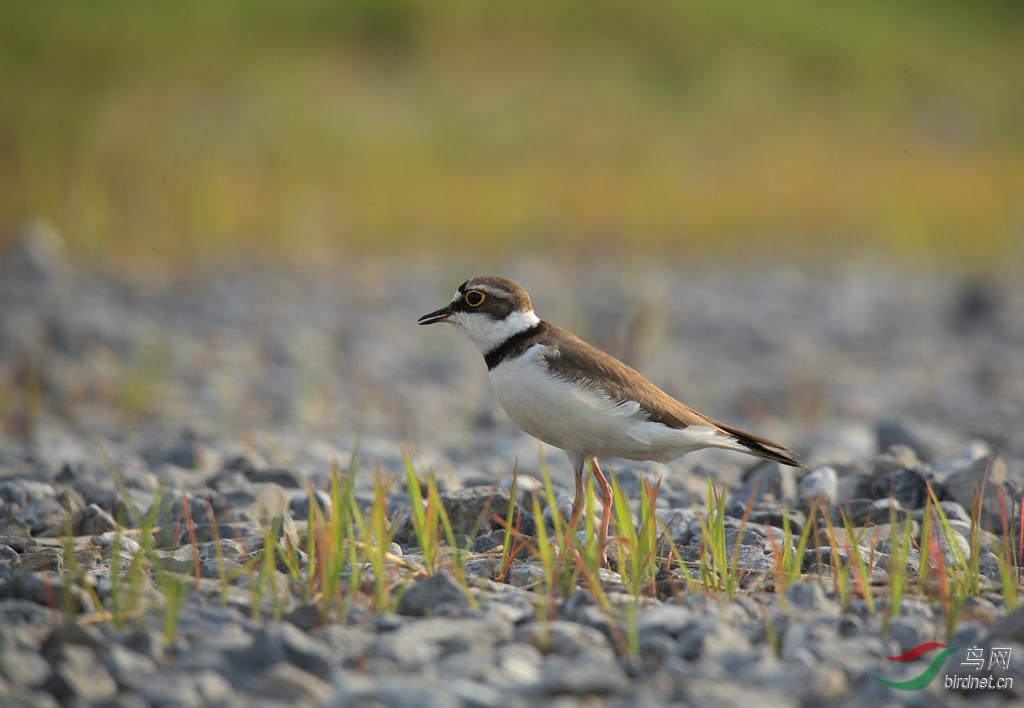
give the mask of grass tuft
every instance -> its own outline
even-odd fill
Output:
[[[181,498],[182,519],[172,530],[158,528],[158,521],[170,518],[170,495],[160,486],[148,510],[137,509],[119,472],[98,443],[122,499],[110,554],[110,583],[104,606],[76,557],[70,515],[56,531],[66,556],[63,595],[48,583],[49,604],[55,613],[74,614],[74,584],[89,592],[100,612],[95,617],[120,628],[152,611],[159,619],[166,641],[173,642],[187,602],[243,603],[253,617],[281,617],[299,602],[315,606],[321,622],[348,622],[355,606],[372,615],[395,612],[409,580],[446,570],[462,585],[471,607],[479,607],[478,591],[471,586],[468,562],[475,560],[447,514],[433,473],[418,474],[411,456],[403,450],[405,480],[410,502],[409,520],[421,549],[423,567],[390,553],[395,531],[388,500],[393,481],[375,467],[370,506],[362,508],[356,496],[359,445],[344,473],[333,460],[330,471],[330,509],[322,508],[311,485],[304,538],[284,531],[282,518],[264,520],[261,530],[262,547],[228,565],[211,499],[205,499],[217,570],[215,580],[203,580],[193,509],[184,493]],[[665,590],[703,595],[726,604],[745,588],[749,573],[738,557],[756,494],[749,497],[738,524],[726,523],[728,488],[718,489],[709,477],[703,509],[694,504],[701,533],[699,557],[694,562],[669,536],[669,525],[655,513],[661,485],[642,478],[639,499],[630,501],[611,469],[608,476],[613,496],[611,533],[608,549],[622,585],[607,586],[616,576],[604,569],[606,551],[597,546],[594,474],[586,475],[582,529],[568,528],[559,510],[555,487],[541,456],[542,487],[530,495],[525,509],[516,504],[519,482],[518,459],[513,468],[509,508],[503,518],[494,513],[490,518],[505,529],[502,546],[484,555],[494,561],[492,578],[507,582],[519,563],[533,562],[542,570],[531,588],[542,651],[550,648],[550,623],[573,593],[588,592],[608,620],[609,633],[622,656],[640,657],[639,615],[648,599]],[[921,568],[913,578],[906,565],[915,540],[909,518],[898,523],[895,508],[890,509],[888,583],[882,625],[899,616],[906,590],[936,602],[943,613],[946,637],[953,635],[968,598],[999,587],[1009,613],[1021,605],[1020,544],[1012,537],[1018,521],[1016,508],[998,490],[1003,543],[995,550],[1002,581],[997,586],[979,575],[982,499],[979,493],[973,503],[969,547],[966,553],[933,490],[928,490],[919,540]],[[812,503],[807,523],[795,538],[784,506],[781,532],[765,526],[775,562],[774,584],[763,585],[778,594],[785,610],[785,591],[802,578],[803,553],[822,520],[832,557],[829,573],[842,609],[848,611],[852,597],[861,596],[866,613],[879,612],[870,583],[879,529],[856,526],[844,512],[841,529],[833,527],[828,514]],[[158,554],[157,540],[171,538],[172,553],[185,533],[193,550],[191,574],[179,573],[174,561]],[[526,510],[533,513],[537,533],[530,537],[522,532]],[[779,640],[768,617],[764,632],[776,652]],[[675,587],[674,567],[680,569],[684,587]],[[870,554],[861,549],[867,535],[872,533]],[[468,535],[472,538],[483,521],[482,514]],[[247,604],[239,598],[242,587],[249,591]]]

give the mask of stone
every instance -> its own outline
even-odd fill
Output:
[[[812,666],[817,666],[818,658],[811,653],[809,662],[803,658],[803,652],[811,652],[818,644],[833,642],[839,640],[839,634],[834,627],[823,622],[800,622],[790,621],[788,628],[780,635],[781,649],[781,658],[786,662],[802,662]]]
[[[151,705],[155,705],[165,708],[169,706],[193,705],[195,704],[182,703],[180,699],[188,700],[188,695],[182,696],[179,694],[173,697],[172,703],[152,703],[139,695],[130,693],[120,693],[112,698],[93,702],[89,704],[91,708],[150,708]]]
[[[799,491],[800,499],[808,506],[815,501],[820,505],[830,507],[836,504],[838,491],[838,477],[834,468],[827,466],[816,469],[806,476],[799,484]]]
[[[860,632],[829,641],[812,641],[809,645],[810,650],[822,662],[833,667],[841,667],[853,685],[859,679],[866,678],[868,673],[876,673],[879,668],[897,662],[887,662],[884,657],[892,655],[899,649],[899,645],[891,638],[885,638]],[[901,677],[905,679],[916,675],[917,671]],[[884,695],[891,695],[888,691]]]
[[[770,572],[775,569],[775,562],[773,557],[767,554],[762,546],[739,545],[738,547],[734,545],[728,547],[728,562],[732,564],[734,555],[736,555],[736,567],[739,572],[755,573]]]
[[[114,533],[110,534],[95,536],[90,539],[91,544],[101,549],[105,558],[110,558],[114,551],[114,547],[116,544],[118,555],[123,558],[127,556],[128,560],[142,550],[141,545],[135,540],[128,536]]]
[[[899,642],[901,654],[925,642],[936,640],[936,628],[934,623],[923,617],[914,615],[906,616],[901,615],[889,621],[889,635]]]
[[[255,644],[267,641],[275,642],[281,646],[285,655],[292,664],[324,680],[328,680],[333,672],[339,665],[329,646],[322,641],[307,634],[289,622],[272,622],[265,627],[263,631],[255,636]]]
[[[1013,640],[1020,644],[1024,644],[1024,607],[1018,607],[1015,611],[1007,615],[998,623],[987,631],[984,641],[986,645],[997,639],[1004,640]]]
[[[613,661],[615,654],[608,638],[597,629],[573,622],[556,620],[545,623],[533,622],[516,629],[516,641],[532,645],[543,653],[569,657],[573,657],[588,653],[607,661]]]
[[[219,557],[225,561],[240,560],[244,560],[248,557],[248,553],[241,543],[230,538],[221,538],[219,546],[219,555],[218,553],[218,543],[206,543],[199,548],[198,557],[200,562],[211,561],[217,562]]]
[[[278,484],[270,483],[251,483],[242,488],[232,489],[221,489],[219,493],[220,502],[228,507],[226,511],[217,515],[218,521],[223,522],[227,521],[232,522],[247,521],[256,522],[261,526],[272,526],[289,510],[290,500],[288,492]]]
[[[661,478],[661,475],[650,471],[646,471],[636,468],[625,468],[615,471],[615,478],[620,490],[627,499],[640,499],[644,483],[652,490]]]
[[[321,611],[320,607],[314,604],[304,603],[299,605],[293,610],[284,615],[282,619],[287,622],[291,623],[304,632],[309,632],[317,628],[321,623]]]
[[[70,611],[77,613],[90,613],[96,611],[93,599],[85,589],[77,584],[66,587],[66,575],[46,571],[26,572],[15,575],[7,584],[6,591],[9,597],[25,600],[29,600],[48,608],[57,597],[63,603],[66,596],[70,601]],[[0,588],[0,598],[4,591]]]
[[[0,519],[0,537],[7,537],[31,539],[31,528],[27,523],[16,517],[11,517],[4,519]]]
[[[446,605],[459,608],[469,607],[469,602],[466,596],[466,592],[458,582],[447,573],[442,571],[428,578],[419,581],[404,593],[398,607],[398,613],[402,615],[415,616],[427,616],[435,613]]]
[[[999,506],[999,492],[1006,479],[1007,465],[1002,458],[979,457],[963,468],[949,476],[945,481],[944,494],[946,499],[957,502],[967,509],[972,509],[976,495],[982,495],[982,526],[989,530],[1001,529],[1001,514]],[[1004,506],[1011,497],[1004,492]]]
[[[308,520],[310,511],[310,501],[308,493],[305,491],[299,492],[293,491],[288,494],[289,501],[288,512],[294,519],[301,520]],[[314,497],[316,501],[316,505],[324,514],[325,518],[329,519],[331,514],[332,504],[331,498],[329,494],[323,490],[314,490]]]
[[[42,644],[42,652],[48,653],[62,646],[70,644],[85,646],[95,650],[102,650],[109,647],[109,642],[99,630],[93,625],[71,621],[63,621],[52,629]]]
[[[857,530],[863,532],[862,539],[865,544],[869,544],[874,540],[874,546],[879,553],[891,554],[893,547],[892,540],[895,532],[896,544],[904,543],[904,534],[909,532],[910,538],[908,552],[913,549],[913,539],[919,538],[920,526],[917,521],[910,520],[909,529],[905,528],[908,522],[898,523],[894,526],[890,524],[880,524],[873,528],[869,527]]]
[[[829,572],[829,568],[839,563],[844,565],[849,562],[849,556],[843,549],[837,548],[837,557],[833,557],[831,546],[824,546],[819,548],[805,549],[801,564],[801,573],[818,573],[819,564],[824,570],[825,574]]]
[[[12,565],[14,572],[33,572],[46,571],[58,573],[62,572],[64,567],[64,554],[60,549],[44,547],[36,547],[27,549],[15,559]]]
[[[902,444],[893,444],[874,459],[872,467],[872,480],[877,479],[901,469],[915,469],[922,465],[915,451],[909,446]]]
[[[896,499],[904,509],[916,509],[924,507],[928,494],[929,477],[922,470],[914,468],[901,468],[880,477],[872,484],[871,491],[874,499],[887,499],[891,497]]]
[[[954,456],[965,441],[959,436],[951,435],[948,430],[910,418],[880,422],[876,428],[879,450],[888,450],[895,445],[904,445],[912,450],[922,462],[931,463]]]
[[[370,682],[349,682],[341,686],[335,700],[327,705],[331,708],[467,708],[466,704],[450,690],[448,686],[436,681],[428,681],[416,676],[393,676]]]
[[[242,676],[250,678],[255,677],[271,666],[288,661],[288,657],[280,643],[272,638],[267,638],[265,633],[260,632],[257,636],[264,641],[256,641],[255,637],[247,640],[243,646],[239,646],[225,650],[222,654]],[[233,676],[226,677],[234,683]],[[236,688],[242,687],[236,684]]]
[[[734,681],[698,676],[693,676],[677,682],[689,705],[700,706],[719,706],[731,708],[743,708],[755,700],[759,708],[797,708],[800,704],[799,699],[787,691],[771,689],[763,686],[751,687]]]
[[[0,500],[9,504],[15,504],[23,509],[33,502],[45,501],[57,497],[57,490],[52,484],[35,480],[23,478],[0,480]]]
[[[251,449],[245,449],[239,454],[228,456],[222,467],[222,471],[236,471],[244,473],[251,470],[264,470],[268,468],[268,464],[265,458],[258,453]]]
[[[159,440],[148,443],[140,450],[140,454],[153,472],[159,471],[163,466],[168,464],[189,470],[204,470],[204,452],[202,440],[194,432],[186,430],[175,440]]]
[[[990,601],[983,597],[970,596],[964,599],[964,605],[960,617],[960,621],[967,623],[974,621],[982,624],[988,627],[995,625],[999,620],[1003,619],[1003,613]]]
[[[543,564],[542,563],[515,563],[509,567],[505,579],[507,583],[515,587],[529,589],[537,586],[544,582],[546,574]]]
[[[234,541],[249,549],[261,547],[263,526],[257,521],[239,521],[216,524],[201,524],[194,527],[196,541],[200,544],[214,543],[217,539]],[[177,540],[178,544],[191,544],[192,537],[188,530],[183,528]],[[174,538],[161,536],[158,541],[165,547],[174,545]]]
[[[48,607],[43,604],[20,598],[8,599],[3,599],[4,586],[0,581],[0,627],[9,629],[13,627],[26,626],[43,629],[56,624],[57,619]]]
[[[640,633],[639,644],[640,662],[645,673],[652,673],[659,670],[669,657],[674,656],[678,645],[676,641],[670,636],[657,631],[649,631]]]
[[[967,523],[971,522],[970,516],[966,509],[960,504],[954,501],[942,500],[939,505],[948,520],[951,522],[957,521]],[[923,522],[925,509],[919,509],[914,512],[913,519],[918,522]],[[937,515],[933,515],[933,519],[937,518]]]
[[[478,554],[486,553],[497,548],[503,548],[505,532],[502,528],[491,533],[479,536],[475,539],[470,549],[471,553]]]
[[[731,527],[730,523],[726,523],[725,534],[725,542],[728,549],[733,549],[739,541],[740,547],[752,547],[763,551],[771,549],[766,537],[759,529],[748,523],[740,535],[740,529],[735,527]],[[690,545],[699,545],[699,537],[697,537],[697,544],[692,540]]]
[[[242,470],[248,480],[254,483],[273,483],[285,489],[303,489],[305,486],[305,482],[301,476],[293,470],[282,467],[272,467],[265,469],[250,469]]]
[[[594,696],[618,694],[627,690],[629,686],[629,679],[619,665],[611,660],[597,656],[592,653],[584,653],[571,659],[561,656],[549,657],[543,666],[544,676],[541,682],[534,690],[538,693],[553,695]]]
[[[84,500],[80,493],[70,488],[61,488],[55,495],[31,501],[24,507],[18,516],[21,520],[28,524],[34,536],[39,537],[51,537],[67,533],[72,518],[85,507]]]
[[[393,632],[382,635],[367,648],[365,656],[371,659],[386,659],[394,663],[399,670],[409,672],[419,671],[425,666],[440,657],[440,647],[435,643],[431,642],[411,643]]]
[[[840,465],[855,464],[875,454],[877,447],[876,436],[872,426],[865,423],[846,421],[819,427],[801,447],[802,461],[810,467],[815,468],[823,464],[832,465]]]
[[[131,691],[143,698],[148,705],[170,708],[185,708],[198,707],[202,705],[200,694],[196,689],[190,674],[180,671],[170,671],[164,670],[144,677],[140,676],[135,684],[131,686]]]
[[[845,475],[839,477],[837,503],[842,506],[855,499],[868,498],[872,496],[871,488],[873,480],[869,474],[856,472]]]
[[[679,644],[677,653],[680,657],[692,661],[701,656],[713,656],[728,652],[744,652],[750,650],[750,641],[736,630],[732,628],[721,624],[715,620],[699,619],[691,624],[679,634],[678,639]]]
[[[39,543],[30,536],[0,536],[0,546],[6,547],[14,551],[15,555],[22,552],[28,548],[35,546]]]
[[[488,613],[517,625],[523,623],[536,615],[536,608],[532,599],[532,593],[528,593],[509,586],[501,585],[502,590],[494,591],[492,586],[500,584],[487,582],[488,591],[484,597],[482,608]]]
[[[114,643],[106,650],[99,653],[99,659],[106,667],[113,678],[121,688],[130,690],[137,687],[141,684],[151,680],[151,675],[157,673],[157,666],[150,658],[121,645]]]
[[[165,659],[165,648],[166,642],[163,634],[154,630],[138,629],[125,636],[122,642],[125,647],[146,657],[156,663],[162,663]]]
[[[43,685],[60,702],[66,704],[74,700],[96,701],[113,697],[117,692],[117,685],[107,670],[97,659],[92,650],[88,646],[67,643],[60,646],[49,655],[53,672]]]
[[[965,563],[970,557],[970,545],[967,539],[960,534],[954,531],[948,536],[933,523],[932,532],[933,538],[943,553],[945,563],[947,567],[958,567],[961,557]],[[925,556],[929,558],[929,563],[934,563],[929,556]],[[931,553],[930,547],[927,552]]]
[[[752,510],[748,518],[749,523],[772,527],[780,530],[784,528],[784,518],[788,520],[790,532],[794,539],[799,538],[806,522],[806,517],[804,513],[796,509],[788,509],[784,511],[780,509],[761,509]],[[772,531],[777,543],[781,543],[783,535],[778,531]]]
[[[475,529],[480,534],[487,534],[502,527],[494,521],[493,514],[502,519],[506,518],[510,501],[510,490],[506,488],[486,487],[475,487],[440,493],[439,498],[448,516],[455,534],[467,534]],[[417,543],[411,518],[407,511],[398,517],[394,534],[394,541],[407,545]],[[521,513],[520,532],[526,536],[534,535],[536,531],[532,515],[523,509]]]
[[[0,686],[0,698],[4,708],[58,708],[59,704],[53,696],[43,690],[34,690],[19,686],[12,686],[8,687]]]
[[[204,703],[209,706],[230,705],[233,689],[230,683],[217,672],[210,670],[202,670],[191,674],[192,681],[199,696]]]
[[[497,648],[493,654],[493,672],[488,677],[491,683],[501,688],[514,689],[521,689],[535,685],[542,677],[543,656],[533,645],[517,644],[507,644]]]
[[[196,563],[196,558],[197,552],[195,547],[191,545],[183,545],[174,550],[159,550],[153,551],[160,566],[165,569],[174,572],[189,575],[194,574]]]
[[[441,656],[471,651],[482,651],[490,649],[513,638],[514,630],[512,624],[499,618],[489,617],[480,619],[470,618],[430,618],[404,625],[393,634],[397,640],[413,644],[431,642],[438,645]]]
[[[116,531],[121,528],[109,513],[93,503],[89,503],[86,507],[76,514],[72,521],[75,534],[81,536],[94,536]]]
[[[872,500],[866,499],[849,501],[844,510],[848,515],[849,520],[856,526],[860,526],[888,524],[894,518],[898,521],[902,521],[911,516],[911,512],[905,510],[897,499],[881,498]],[[833,516],[833,523],[842,524],[842,515],[836,512]]]
[[[780,502],[795,499],[797,495],[799,481],[795,469],[775,462],[767,461],[753,468],[744,478],[744,487],[736,493],[740,499],[747,499],[756,484],[758,500],[770,499]]]
[[[665,604],[639,613],[637,621],[637,627],[641,635],[647,632],[664,634],[675,638],[698,617],[694,612],[686,608],[672,604]]]
[[[42,686],[52,673],[50,665],[40,654],[30,649],[18,648],[9,644],[0,644],[0,676],[12,684],[35,688]]]
[[[333,692],[329,684],[292,664],[286,663],[279,663],[272,666],[261,674],[257,687],[257,692],[261,695],[290,702],[298,702],[305,701],[317,704],[323,704],[332,697]]]
[[[510,696],[482,682],[463,679],[457,679],[449,685],[455,697],[462,701],[464,708],[527,708],[527,703],[523,699]]]
[[[787,601],[793,606],[804,610],[819,611],[830,611],[835,609],[833,603],[827,601],[819,583],[812,580],[796,582],[786,590],[785,595]]]

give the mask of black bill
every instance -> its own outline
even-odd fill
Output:
[[[445,307],[423,316],[418,320],[418,324],[425,325],[447,321],[452,312],[450,305]]]

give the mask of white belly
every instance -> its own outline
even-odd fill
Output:
[[[565,450],[573,457],[599,456],[667,462],[691,451],[727,442],[711,429],[693,426],[684,430],[678,430],[647,420],[647,416],[634,401],[620,406],[601,390],[569,383],[548,374],[541,347],[537,345],[518,358],[502,362],[490,372],[492,387],[502,407],[513,421],[527,433],[547,443]]]

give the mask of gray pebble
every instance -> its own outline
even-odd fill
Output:
[[[838,477],[833,467],[825,466],[813,471],[801,480],[799,487],[799,496],[808,507],[813,501],[818,501],[819,505],[830,507],[836,504],[838,495]]]
[[[398,609],[399,614],[414,616],[422,616],[435,613],[445,606],[460,608],[468,607],[469,603],[464,589],[451,576],[444,572],[440,572],[428,578],[419,581],[403,594]]]
[[[109,698],[117,693],[117,685],[106,669],[97,659],[92,649],[85,645],[66,643],[53,650],[49,656],[53,673],[45,682],[44,686],[58,701],[66,703],[76,699],[91,701]]]
[[[263,671],[260,676],[256,691],[262,695],[290,702],[307,702],[317,704],[323,704],[332,697],[333,692],[329,684],[292,664],[284,663],[278,663]]]

